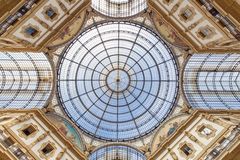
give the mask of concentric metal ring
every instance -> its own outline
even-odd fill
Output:
[[[146,135],[154,129],[165,119],[172,109],[175,103],[178,87],[178,70],[173,55],[164,42],[152,31],[142,26],[133,23],[123,22],[109,22],[100,24],[86,30],[69,45],[65,51],[60,61],[58,74],[58,92],[61,103],[68,116],[85,132],[97,138],[114,141],[121,141],[134,139]]]
[[[106,84],[109,89],[114,92],[118,93],[123,92],[129,87],[131,79],[128,73],[124,70],[119,68],[120,69],[115,69],[109,72],[109,73],[106,78]]]

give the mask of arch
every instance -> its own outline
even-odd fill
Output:
[[[214,54],[211,53],[207,54],[194,54],[188,61],[185,67],[183,75],[183,87],[185,95],[191,107],[195,108],[210,109],[239,109],[240,103],[240,55],[232,53],[220,54]]]
[[[49,97],[50,97],[53,85],[52,83],[53,79],[53,75],[51,65],[48,60],[48,59],[44,53],[20,52],[0,52],[0,108],[27,108],[25,109],[34,108],[40,108],[44,107]]]
[[[146,156],[141,152],[134,148],[126,145],[118,144],[113,144],[111,145],[106,145],[100,148],[91,153],[88,159],[89,160],[100,160],[113,159],[130,160],[146,160]]]
[[[57,127],[61,134],[63,134],[66,138],[67,139],[76,146],[80,149],[80,151],[84,152],[86,148],[85,147],[85,142],[81,135],[72,123],[66,118],[56,113],[47,113],[46,115],[47,117],[51,122],[53,124]]]
[[[147,8],[147,4],[146,0],[92,0],[92,6],[95,10],[104,15],[115,18],[120,17],[120,18],[133,16],[141,12]]]
[[[158,129],[153,137],[152,136],[151,143],[151,153],[154,153],[165,141],[169,139],[169,137],[175,133],[178,127],[182,125],[187,119],[190,115],[189,115],[185,113],[181,113],[177,115],[168,119],[162,124],[161,125]]]

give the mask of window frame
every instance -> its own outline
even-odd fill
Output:
[[[203,123],[204,124],[202,124],[198,126],[197,125],[196,133],[201,137],[205,137],[203,138],[209,139],[213,137],[215,137],[216,133],[216,129],[214,129],[212,125]],[[211,130],[211,134],[207,135],[200,132],[201,128],[203,128],[203,127],[207,128]]]
[[[32,123],[28,123],[30,124],[25,124],[19,129],[18,130],[19,136],[26,139],[32,138],[37,134],[39,130],[37,126],[38,125],[36,125]],[[25,134],[23,130],[24,130],[28,128],[30,127],[33,127],[35,131],[28,135]]]

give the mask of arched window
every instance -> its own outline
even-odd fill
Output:
[[[92,7],[97,11],[104,15],[112,17],[127,17],[135,15],[147,8],[147,4],[146,0],[92,0]]]
[[[146,160],[146,157],[139,151],[131,147],[122,145],[109,145],[111,146],[106,146],[99,149],[95,151],[89,156],[89,160]]]
[[[186,97],[189,103],[193,108],[214,109],[239,109],[240,107],[240,55],[238,54],[194,54],[188,61],[184,71],[183,86]]]
[[[46,56],[42,53],[33,53],[17,52],[19,53],[11,52],[0,52],[0,108],[42,108],[45,104],[49,97],[52,89],[52,69],[50,64]]]

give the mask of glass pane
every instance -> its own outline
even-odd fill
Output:
[[[146,157],[139,151],[133,148],[128,146],[116,145],[113,145],[109,146],[103,147],[95,151],[90,155],[88,159],[91,160],[146,160]]]
[[[63,57],[69,57],[61,59],[59,68],[58,91],[60,100],[64,109],[67,113],[77,124],[82,130],[98,138],[115,141],[121,141],[133,139],[143,136],[156,128],[168,115],[174,106],[178,89],[178,70],[173,56],[167,45],[153,32],[144,27],[132,23],[116,22],[112,23],[102,23],[87,30],[80,35],[77,39],[70,44],[68,49],[63,53]],[[94,34],[100,30],[100,35]],[[85,51],[81,52],[83,47]]]
[[[132,16],[143,11],[143,10],[147,8],[147,4],[146,0],[92,0],[92,7],[97,11],[107,16],[114,17],[127,17]]]
[[[0,71],[1,69],[0,76],[0,108],[42,108],[45,104],[50,96],[53,84],[52,83],[53,78],[51,65],[48,60],[46,56],[42,53],[34,53],[26,52],[28,53],[20,52],[0,52],[0,62],[1,66]]]
[[[183,85],[184,87],[184,91],[189,102],[191,106],[195,108],[216,109],[239,109],[240,103],[240,83],[239,79],[240,67],[239,68],[240,54],[210,54],[204,53],[206,54],[194,54],[189,60],[185,68],[184,75],[184,81]]]

